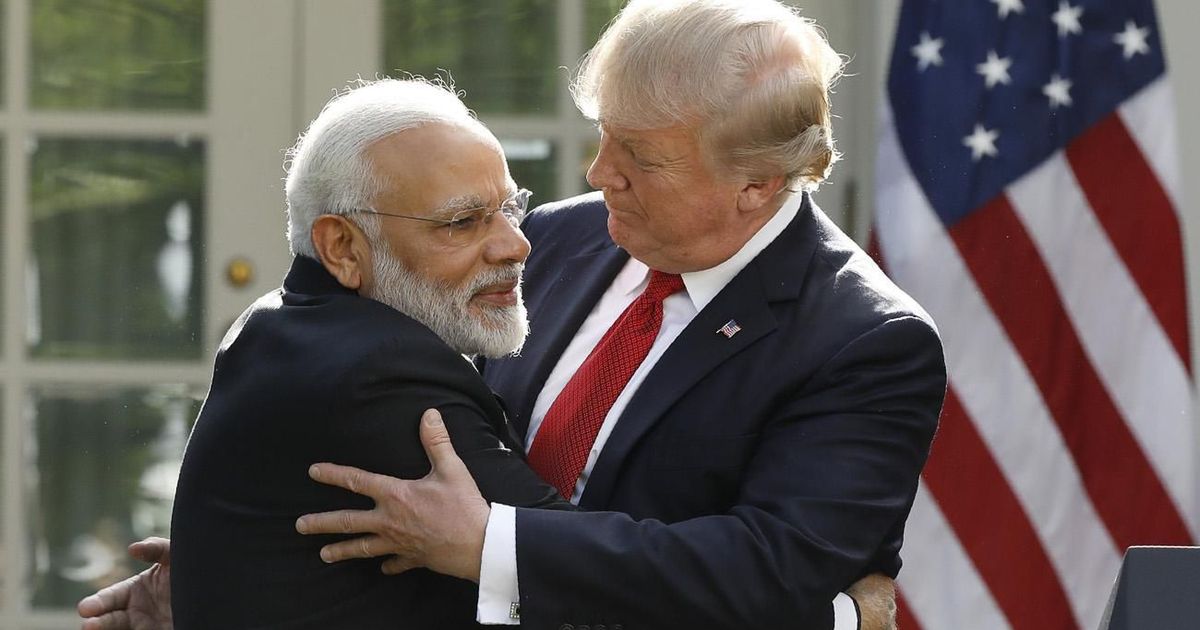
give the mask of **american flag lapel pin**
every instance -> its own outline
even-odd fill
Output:
[[[722,334],[727,338],[731,338],[741,330],[740,325],[735,320],[731,319],[715,332]]]

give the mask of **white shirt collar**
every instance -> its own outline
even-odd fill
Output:
[[[724,261],[708,269],[680,274],[688,295],[697,312],[701,311],[742,269],[780,235],[798,214],[803,198],[802,193],[794,193],[789,195],[777,213],[751,237],[739,251]],[[649,267],[632,257],[613,282],[613,288],[624,293],[640,292],[648,281]]]

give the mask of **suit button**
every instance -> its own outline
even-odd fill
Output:
[[[567,624],[565,623],[560,626],[558,630],[576,630],[574,625],[570,624]]]

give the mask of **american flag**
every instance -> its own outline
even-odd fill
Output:
[[[879,148],[875,247],[887,272],[927,308],[938,323],[945,343],[950,384],[941,426],[906,531],[901,589],[903,629],[1096,628],[1126,547],[1140,544],[1193,544],[1199,531],[1200,498],[1180,206],[1174,107],[1152,0],[904,0],[893,52]]]

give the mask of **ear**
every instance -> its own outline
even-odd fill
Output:
[[[344,216],[327,214],[320,216],[314,221],[311,232],[311,238],[319,260],[330,274],[334,276],[341,285],[351,290],[358,291],[371,282],[370,274],[372,267],[371,250],[365,234],[354,223]]]
[[[737,205],[740,213],[754,213],[770,205],[786,185],[786,178],[780,174],[761,181],[749,181],[738,193]]]

